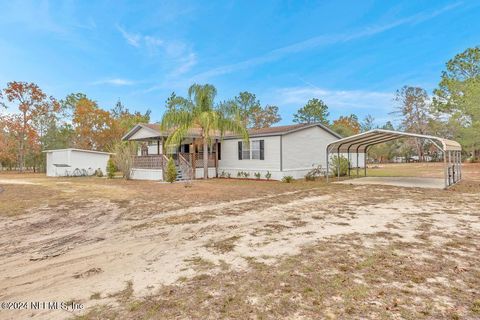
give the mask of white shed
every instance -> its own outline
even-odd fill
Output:
[[[69,176],[93,175],[97,169],[101,170],[103,174],[106,174],[107,163],[111,154],[106,152],[69,148],[67,149],[48,150],[44,151],[46,154],[46,175],[50,177]]]

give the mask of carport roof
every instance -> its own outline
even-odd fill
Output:
[[[328,152],[341,152],[364,153],[366,149],[370,146],[397,139],[402,138],[418,138],[430,140],[434,144],[443,151],[461,151],[461,145],[455,141],[434,136],[387,130],[381,129],[376,129],[337,140],[329,144],[327,147]]]

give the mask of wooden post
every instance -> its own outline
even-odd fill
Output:
[[[195,138],[193,138],[192,141],[192,145],[190,149],[190,161],[192,169],[192,180],[195,179],[196,179],[196,149]]]

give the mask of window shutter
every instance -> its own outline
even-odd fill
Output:
[[[238,141],[238,160],[242,160],[242,141]]]
[[[264,160],[264,140],[260,140],[260,160]]]
[[[218,141],[217,146],[218,160],[221,160],[221,143],[219,142]]]

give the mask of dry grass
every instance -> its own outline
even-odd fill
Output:
[[[240,239],[240,236],[233,236],[222,240],[216,241],[212,241],[205,246],[219,253],[225,253],[229,252],[233,250],[235,246],[235,242],[239,239]]]
[[[131,215],[144,213],[143,207],[150,211],[161,212],[204,204],[243,199],[253,197],[273,196],[279,193],[309,189],[313,187],[327,187],[323,181],[313,182],[297,181],[291,184],[287,184],[276,181],[264,182],[228,179],[214,179],[206,181],[195,181],[192,188],[184,188],[183,183],[167,184],[150,181],[126,181],[119,179],[110,180],[105,178],[90,177],[68,178],[47,178],[41,174],[30,174],[0,173],[0,186],[5,190],[0,193],[0,214],[10,216],[28,213],[30,209],[42,206],[56,207],[65,205],[74,208],[80,204],[87,203],[92,200],[103,200],[118,204],[121,207],[133,208]],[[9,181],[16,182],[20,184],[4,183]],[[21,184],[21,181],[34,184]]]
[[[195,181],[192,188],[184,188],[182,184],[165,184],[143,181],[108,180],[97,178],[70,178],[48,179],[40,175],[0,174],[0,185],[6,190],[0,194],[0,221],[5,228],[0,242],[3,248],[1,269],[18,259],[20,277],[5,277],[5,292],[28,292],[27,271],[39,273],[51,268],[64,271],[43,280],[44,272],[38,275],[38,281],[46,281],[52,286],[71,281],[70,292],[87,291],[82,301],[88,308],[78,319],[280,319],[309,318],[344,319],[478,319],[480,315],[480,231],[480,165],[465,165],[463,182],[447,190],[398,188],[386,186],[356,186],[297,181],[291,183],[224,180]],[[408,168],[392,166],[376,169],[386,175],[394,169],[429,175],[414,165]],[[151,274],[157,275],[145,280],[148,286],[155,284],[155,289],[145,293],[137,281]],[[118,281],[109,290],[98,286],[99,279]],[[176,272],[178,277],[164,285],[160,278],[169,272]],[[4,179],[15,180],[17,184],[3,183]],[[172,264],[160,269],[173,258]],[[156,267],[163,272],[151,273]],[[282,250],[286,245],[292,252]],[[36,184],[18,184],[24,181]],[[123,260],[127,269],[121,269]]]
[[[204,274],[185,281],[181,285],[165,286],[156,294],[144,299],[134,300],[139,307],[134,311],[121,308],[112,310],[97,309],[90,311],[90,319],[101,318],[105,315],[131,319],[195,318],[264,319],[295,318],[363,318],[368,315],[369,319],[443,319],[459,317],[472,320],[480,313],[480,305],[477,291],[479,282],[479,255],[473,256],[465,268],[459,269],[457,260],[449,254],[448,249],[439,246],[398,242],[394,241],[389,246],[364,247],[361,237],[346,236],[332,240],[319,242],[296,255],[283,259],[273,266],[251,261],[249,271],[235,272],[230,271],[212,275]],[[417,250],[428,251],[432,255],[427,258],[414,256]],[[467,241],[470,246],[478,249],[478,236]],[[355,239],[360,244],[353,244]]]

